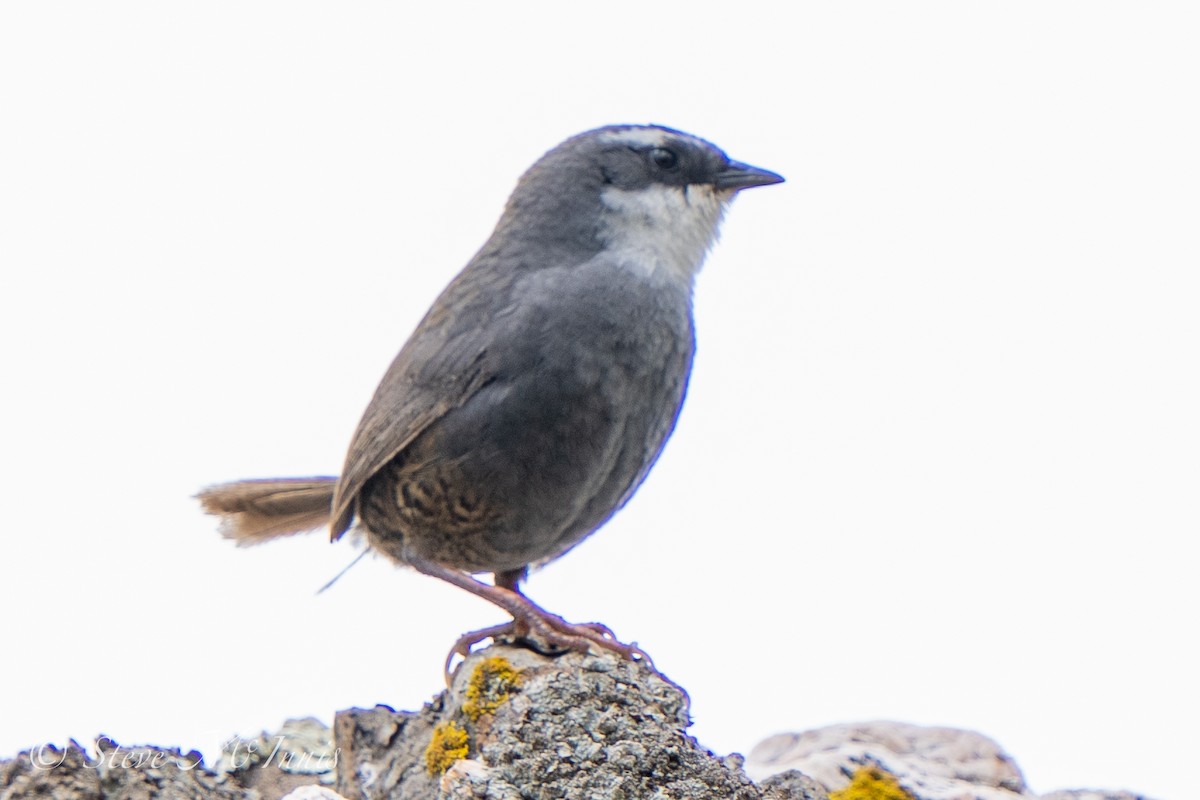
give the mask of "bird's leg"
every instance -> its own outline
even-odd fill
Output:
[[[584,623],[568,623],[560,617],[546,613],[546,622],[557,629],[569,634],[581,628],[590,630],[608,639],[616,641],[616,637],[612,630],[601,623],[594,622]],[[529,600],[519,588],[519,583],[527,578],[528,572],[528,567],[522,567],[516,570],[495,573],[494,585],[502,587]],[[532,602],[528,602],[540,611],[545,611]],[[565,626],[565,630],[559,626]]]
[[[522,567],[517,569],[498,572],[494,573],[494,584],[517,594],[522,594],[519,588],[519,583],[527,578],[528,572],[528,567]]]
[[[446,658],[445,671],[449,677],[451,664],[456,655],[466,658],[473,646],[484,639],[491,638],[498,641],[502,638],[522,639],[529,634],[529,625],[514,617],[513,621],[465,633],[456,642]],[[517,584],[527,576],[527,568],[495,573],[493,585],[521,595]]]
[[[507,590],[517,595],[524,597],[518,585],[528,576],[528,567],[522,567],[517,569],[494,573],[493,585]],[[514,638],[519,639],[527,637],[529,630],[528,622],[515,616],[508,633]]]
[[[531,633],[552,647],[587,652],[590,645],[616,653],[630,660],[640,658],[652,666],[649,656],[634,644],[625,644],[618,641],[607,627],[594,623],[574,625],[542,609],[519,592],[518,584],[525,573],[524,569],[498,573],[496,585],[484,583],[459,570],[453,569],[407,552],[404,560],[411,566],[424,574],[441,579],[488,601],[509,612],[513,617],[513,622],[465,634],[456,642],[447,659],[446,670],[449,678],[449,667],[455,655],[468,656],[471,646],[486,638],[514,634],[523,635]]]

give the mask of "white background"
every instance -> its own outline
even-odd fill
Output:
[[[1198,693],[1196,541],[1200,526],[1200,244],[1200,15],[1188,2],[606,3],[441,4],[436,11],[382,3],[7,3],[0,7],[0,224],[4,536],[0,600],[7,616],[0,701],[0,751],[97,735],[214,751],[221,739],[356,705],[414,708],[440,689],[442,656],[459,632],[502,620],[497,609],[427,578],[368,560],[321,597],[313,592],[355,555],[318,535],[242,552],[223,542],[189,496],[208,483],[237,478],[333,473],[376,381],[430,301],[484,240],[519,172],[565,136],[606,123],[655,121],[693,132],[789,180],[740,197],[696,290],[699,349],[689,401],[663,459],[632,504],[598,535],[529,581],[530,596],[571,619],[603,619],[693,694],[694,735],[717,752],[746,751],[767,734],[876,717],[974,728],[994,737],[1020,762],[1034,791],[1076,786],[1127,787],[1166,800],[1194,797]]]

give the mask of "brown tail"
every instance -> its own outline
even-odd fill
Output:
[[[317,529],[329,525],[337,477],[318,476],[309,478],[247,480],[216,485],[205,489],[196,496],[205,512],[221,517],[221,533],[239,546],[255,545],[276,538]]]

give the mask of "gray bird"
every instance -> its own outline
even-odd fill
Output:
[[[575,136],[547,153],[521,177],[491,237],[435,302],[386,372],[354,436],[340,477],[240,481],[207,488],[198,496],[206,512],[221,516],[224,535],[243,545],[329,525],[334,541],[357,524],[373,550],[471,592],[512,613],[513,622],[463,635],[449,657],[488,637],[531,635],[550,648],[587,649],[590,644],[631,657],[646,655],[599,624],[571,624],[531,603],[518,589],[529,567],[556,559],[597,529],[630,499],[658,457],[677,419],[685,394],[694,351],[692,300],[694,279],[715,239],[726,207],[739,190],[782,182],[778,174],[731,160],[717,146],[666,127],[625,125],[601,128]],[[471,576],[493,572],[494,585]]]

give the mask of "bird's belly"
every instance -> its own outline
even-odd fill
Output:
[[[595,530],[626,501],[655,459],[673,425],[682,397],[689,353],[649,370],[590,370],[587,364],[526,372],[521,380],[492,385],[441,419],[367,483],[361,496],[360,515],[374,545],[402,562],[405,548],[446,565],[474,572],[511,570],[557,557]]]

